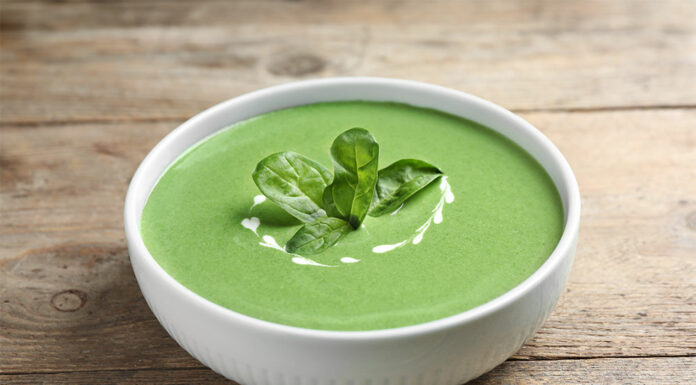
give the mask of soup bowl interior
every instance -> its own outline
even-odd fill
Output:
[[[577,183],[570,167],[556,147],[540,132],[524,120],[499,106],[467,94],[442,87],[411,81],[375,78],[337,78],[298,82],[264,89],[231,99],[196,115],[166,136],[144,159],[131,181],[125,204],[125,228],[132,265],[142,293],[156,317],[171,336],[192,355],[222,375],[245,384],[290,383],[305,384],[344,383],[397,383],[458,384],[486,372],[512,355],[541,325],[553,308],[566,282],[574,256],[580,213],[580,199]],[[504,295],[468,311],[431,322],[393,329],[351,332],[304,329],[258,320],[219,306],[195,294],[177,282],[160,267],[147,250],[140,235],[140,218],[148,197],[161,175],[174,160],[193,144],[234,123],[275,110],[319,102],[349,100],[388,101],[435,109],[477,122],[503,134],[531,154],[549,174],[560,194],[565,214],[565,227],[559,243],[547,260],[534,274]]]

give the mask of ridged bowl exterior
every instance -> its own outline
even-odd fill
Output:
[[[126,199],[125,224],[132,266],[144,297],[158,320],[172,337],[191,355],[218,373],[245,385],[263,384],[334,385],[461,384],[490,370],[516,352],[540,327],[550,314],[562,291],[570,271],[576,247],[580,205],[577,185],[571,170],[556,148],[532,126],[504,109],[464,93],[426,84],[400,80],[367,78],[342,78],[300,82],[266,89],[225,102],[194,117],[169,135],[148,155],[134,177]],[[148,195],[160,175],[177,156],[195,142],[235,122],[272,110],[316,102],[355,99],[392,101],[439,109],[474,120],[499,131],[521,145],[546,168],[561,193],[566,216],[566,228],[557,248],[542,267],[523,283],[501,297],[464,313],[424,324],[395,329],[359,332],[336,332],[304,329],[275,324],[251,318],[213,304],[185,288],[168,275],[154,260],[145,247],[139,234],[139,219]]]

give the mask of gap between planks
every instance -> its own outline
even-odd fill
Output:
[[[17,127],[39,127],[90,124],[108,124],[131,123],[152,123],[183,122],[196,115],[183,115],[181,116],[169,116],[145,118],[120,118],[98,119],[71,119],[24,121],[0,121],[0,128]],[[685,104],[683,105],[655,105],[588,107],[558,108],[527,108],[509,109],[509,111],[516,114],[535,113],[584,113],[607,112],[636,111],[685,110],[696,109],[696,104]]]
[[[169,367],[148,367],[131,369],[129,368],[109,368],[97,369],[75,370],[51,370],[23,371],[0,372],[0,379],[4,376],[35,375],[49,375],[60,374],[83,373],[121,372],[140,371],[160,371],[164,370],[169,371],[203,370],[212,370],[202,364],[199,366]],[[680,358],[678,357],[668,357],[671,358]]]
[[[48,370],[30,371],[0,372],[0,378],[5,377],[28,375],[50,375],[80,373],[78,374],[93,373],[116,372],[145,372],[168,371],[210,371],[211,369],[201,364],[201,366],[171,367],[151,367],[134,369],[122,368],[89,369],[85,370]],[[517,362],[521,363],[546,362],[554,361],[559,362],[615,360],[635,360],[670,359],[689,358],[696,357],[696,355],[686,354],[684,355],[676,355],[672,356],[668,355],[637,356],[587,357],[568,357],[557,359],[524,359],[510,358],[504,362],[497,366],[498,367],[507,363]]]

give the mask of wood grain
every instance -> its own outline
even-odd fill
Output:
[[[2,183],[0,189],[0,335],[0,366],[3,372],[169,368],[192,368],[200,365],[168,338],[149,312],[139,292],[128,263],[122,229],[121,209],[129,177],[148,150],[177,123],[148,123],[73,124],[30,127],[7,127],[2,129]],[[523,115],[555,141],[575,169],[581,188],[584,205],[578,252],[567,290],[548,322],[514,357],[519,360],[607,357],[673,356],[696,355],[696,259],[696,142],[696,110],[663,110],[575,113],[530,113]],[[36,351],[43,351],[41,360],[35,360]]]
[[[568,159],[574,169],[581,191],[583,208],[578,251],[568,287],[554,314],[544,327],[518,354],[519,358],[551,357],[626,356],[696,354],[696,227],[694,221],[696,214],[696,110],[647,111],[558,114],[524,114],[526,118],[549,136]]]
[[[469,383],[473,385],[491,385],[564,384],[568,385],[581,384],[687,384],[696,382],[696,357],[680,358],[610,359],[545,361],[533,362],[508,361],[487,374]],[[107,385],[148,384],[209,384],[232,385],[237,383],[226,380],[208,369],[186,369],[182,370],[139,370],[59,373],[55,374],[25,374],[0,377],[8,385],[82,385],[100,384]]]
[[[568,385],[579,384],[687,384],[696,382],[696,358],[660,358],[626,359],[563,360],[559,361],[525,362],[508,361],[482,377],[469,383],[473,385],[488,385],[563,384]]]
[[[122,205],[130,178],[141,160],[157,141],[182,121],[212,104],[253,89],[303,78],[362,75],[399,77],[438,83],[482,96],[519,112],[551,138],[571,162],[581,188],[583,207],[578,253],[566,291],[548,322],[512,359],[473,383],[477,384],[696,383],[696,117],[696,0],[551,1],[454,0],[326,1],[86,1],[0,0],[0,384],[58,384],[229,383],[189,356],[166,333],[152,316],[140,293],[129,264],[122,225]]]
[[[183,119],[211,105],[244,92],[300,78],[363,75],[398,77],[432,82],[471,92],[513,109],[583,109],[646,106],[696,106],[696,2],[687,0],[653,1],[536,1],[514,2],[490,1],[446,1],[424,2],[413,0],[381,2],[334,1],[264,2],[251,1],[225,2],[209,0],[194,2],[165,1],[151,2],[56,2],[28,1],[3,3],[0,17],[2,36],[0,43],[0,122],[7,124],[34,124],[49,121],[81,121]]]

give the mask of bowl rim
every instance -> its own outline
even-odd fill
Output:
[[[135,270],[133,260],[137,258],[156,274],[177,294],[199,305],[219,318],[242,324],[251,328],[301,337],[354,341],[399,338],[440,332],[475,321],[492,314],[510,305],[531,291],[551,275],[565,258],[571,258],[578,231],[580,218],[580,196],[578,184],[570,165],[553,143],[535,127],[519,116],[496,104],[473,95],[446,87],[418,81],[378,77],[333,77],[292,82],[260,89],[231,98],[202,111],[181,124],[160,140],[139,165],[129,185],[124,206],[124,226],[130,253],[131,263]],[[281,324],[248,316],[217,304],[195,293],[169,275],[155,260],[145,246],[138,228],[136,194],[139,185],[149,180],[145,171],[154,166],[154,158],[186,131],[194,129],[206,116],[218,113],[247,99],[264,97],[274,93],[291,91],[295,89],[332,85],[336,86],[356,84],[420,89],[456,97],[511,120],[546,149],[561,172],[559,178],[566,186],[567,202],[565,226],[560,240],[546,261],[532,274],[519,284],[498,297],[466,311],[442,318],[418,324],[386,329],[351,331],[312,329]]]

